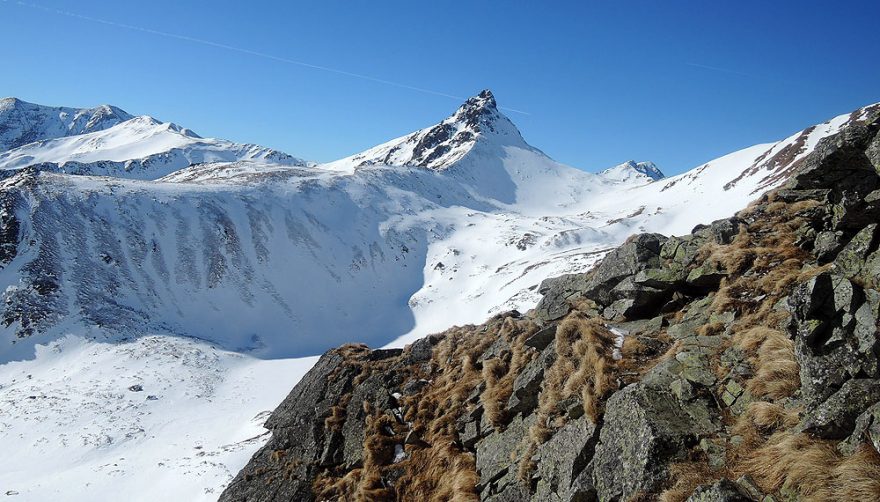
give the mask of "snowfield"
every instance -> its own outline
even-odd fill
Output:
[[[0,404],[0,438],[7,454],[0,470],[0,494],[17,495],[9,500],[121,500],[144,501],[167,500],[215,500],[224,486],[266,438],[262,425],[268,413],[318,358],[262,360],[222,349],[194,339],[162,335],[145,336],[125,341],[104,342],[71,335],[37,347],[35,358],[0,365]]]
[[[71,135],[68,129],[34,123],[20,127],[43,135],[0,153],[0,167],[7,175],[0,183],[0,312],[5,326],[0,333],[0,443],[16,453],[0,459],[0,491],[21,500],[104,500],[124,492],[129,500],[213,500],[266,438],[262,422],[324,350],[351,341],[393,347],[456,324],[479,322],[500,310],[532,308],[538,300],[537,285],[546,277],[587,270],[608,251],[636,232],[687,233],[696,225],[731,215],[767,189],[777,186],[819,140],[862,116],[859,109],[781,141],[744,149],[667,179],[652,163],[627,162],[595,175],[557,163],[527,143],[485,90],[441,123],[339,161],[317,166],[262,147],[200,138],[189,130],[138,116]],[[23,120],[14,105],[0,106],[0,125]],[[46,124],[57,124],[55,111],[43,112]],[[42,108],[18,101],[27,111]]]

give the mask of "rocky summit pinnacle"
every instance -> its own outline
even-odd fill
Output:
[[[481,140],[497,145],[513,145],[525,148],[532,148],[525,143],[515,125],[498,110],[494,94],[486,88],[477,95],[467,99],[453,114],[434,126],[426,128],[337,162],[342,165],[352,165],[358,167],[373,165],[389,165],[426,168],[438,171],[446,170],[464,157]]]
[[[479,94],[468,99],[466,101],[460,108],[482,112],[497,110],[497,104],[493,94],[489,89],[485,89],[479,93]]]
[[[490,90],[486,89],[475,96],[468,99],[451,118],[464,124],[473,130],[473,132],[478,133],[485,127],[494,131],[493,123],[501,116],[497,109],[497,104],[493,94]]]

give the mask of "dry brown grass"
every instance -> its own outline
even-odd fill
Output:
[[[335,500],[380,501],[391,500],[395,496],[393,487],[383,484],[382,475],[385,469],[392,463],[395,444],[400,444],[404,437],[395,429],[399,424],[389,415],[375,413],[370,409],[371,414],[367,414],[363,454],[363,465],[338,478],[330,476],[319,476],[313,484],[313,491],[319,500]]]
[[[718,335],[724,332],[727,326],[722,322],[711,322],[700,326],[697,330],[697,335],[702,336],[713,336]]]
[[[648,346],[638,337],[629,335],[625,336],[620,351],[621,358],[616,362],[616,372],[622,386],[640,380],[642,376],[657,364],[661,358],[665,357],[671,345],[670,338],[664,329],[654,333],[642,333],[642,338],[647,336],[661,343],[657,345]]]
[[[509,318],[502,323],[498,336],[507,340],[511,348],[500,356],[483,361],[482,376],[487,386],[481,395],[480,399],[489,420],[495,427],[499,427],[508,421],[505,411],[506,404],[512,393],[514,380],[524,366],[536,356],[535,351],[526,351],[525,339],[537,331],[537,326],[533,324],[524,329],[522,322]]]
[[[467,453],[463,454],[449,443],[412,452],[406,471],[418,474],[401,480],[399,500],[420,500],[436,502],[449,501],[463,502],[480,500],[474,488],[479,481],[473,454]]]
[[[730,477],[745,473],[752,475],[766,493],[777,493],[783,486],[797,491],[804,500],[877,500],[880,495],[880,465],[875,451],[863,447],[856,456],[842,458],[831,443],[793,432],[798,423],[801,410],[784,404],[800,387],[799,369],[790,337],[781,329],[790,314],[777,306],[797,285],[826,270],[828,265],[817,267],[812,256],[797,246],[797,231],[807,223],[804,217],[819,204],[816,200],[787,204],[776,200],[774,193],[739,214],[754,221],[742,227],[729,245],[710,244],[702,252],[704,258],[729,272],[712,299],[710,311],[716,313],[733,312],[736,319],[730,330],[733,335],[732,342],[747,354],[755,374],[742,384],[753,397],[762,400],[751,403],[740,417],[727,416],[734,421],[729,432],[740,437],[737,446],[728,444],[726,476]],[[689,496],[703,472],[686,470],[673,473],[674,485],[663,495],[662,500],[682,500]],[[715,334],[719,328],[710,324],[700,328],[700,334]]]
[[[429,369],[419,363],[407,369],[409,379],[426,378],[432,382],[418,394],[402,398],[407,425],[400,424],[390,415],[370,408],[367,402],[362,466],[351,470],[328,469],[315,479],[312,488],[320,500],[375,500],[474,501],[479,500],[475,489],[478,478],[473,454],[464,450],[458,441],[456,420],[475,405],[468,400],[487,375],[492,377],[482,397],[489,410],[508,398],[515,373],[533,356],[522,351],[524,339],[538,329],[532,321],[500,315],[479,326],[455,327],[445,332],[434,348]],[[336,350],[347,359],[342,366],[357,370],[356,384],[378,371],[385,371],[399,359],[395,358],[379,361],[366,361],[369,349],[360,345],[350,345]],[[499,336],[507,339],[512,348],[483,363],[477,359]],[[345,419],[346,395],[324,420],[327,428],[340,427]],[[403,445],[408,432],[421,440],[405,446],[407,458],[395,464],[393,460],[395,445]],[[384,481],[392,469],[398,482],[391,486]]]
[[[733,427],[732,432],[742,437],[741,445],[728,451],[728,460],[736,474],[749,473],[766,493],[776,493],[784,487],[797,492],[802,500],[812,501],[841,500],[880,500],[880,460],[873,448],[863,447],[850,457],[842,457],[835,448],[833,442],[820,440],[792,430],[799,422],[800,409],[785,408],[781,401],[793,395],[800,383],[793,342],[786,333],[774,328],[781,325],[788,315],[774,308],[794,287],[827,269],[813,265],[811,256],[795,245],[795,230],[804,224],[801,215],[819,205],[814,201],[786,204],[772,201],[766,207],[754,206],[749,210],[760,217],[740,234],[749,234],[755,250],[746,276],[733,276],[724,282],[712,305],[716,312],[732,310],[738,314],[734,342],[748,354],[756,374],[745,383],[746,390],[765,401],[752,402]],[[738,235],[733,244],[738,246],[746,243]]]
[[[751,362],[756,374],[747,383],[746,387],[754,396],[776,400],[791,396],[800,386],[799,367],[795,357],[794,344],[787,334],[780,331],[761,326],[757,326],[738,333],[734,337],[734,342],[746,352],[752,355]]]
[[[786,409],[781,404],[761,401],[750,403],[744,414],[740,416],[733,430],[737,434],[748,436],[753,430],[762,433],[771,433],[781,429],[785,429],[793,427],[799,423],[799,409]]]
[[[512,389],[512,382],[520,368],[533,356],[523,350],[523,341],[538,329],[532,321],[507,317],[496,317],[482,326],[468,326],[447,331],[444,339],[434,348],[431,376],[433,382],[423,393],[403,399],[407,409],[405,420],[412,423],[417,435],[431,446],[423,448],[407,445],[408,459],[400,463],[406,470],[396,485],[396,498],[404,500],[444,501],[465,501],[478,500],[475,487],[478,480],[474,456],[459,445],[456,420],[473,406],[467,399],[484,380],[484,373],[492,376],[480,398],[486,413],[495,413],[495,419],[502,419],[500,403],[506,403]],[[500,337],[507,339],[512,349],[497,357],[481,362],[477,358]]]
[[[526,480],[533,467],[531,458],[537,447],[548,439],[556,429],[564,425],[564,418],[556,404],[575,396],[579,397],[585,414],[595,422],[599,420],[602,410],[603,400],[609,392],[617,386],[616,363],[613,358],[615,336],[607,329],[599,318],[590,318],[580,312],[572,312],[557,327],[555,342],[557,357],[553,365],[546,371],[540,394],[536,420],[529,430],[526,452],[520,462],[518,472],[520,479]]]
[[[786,431],[773,434],[765,445],[757,449],[742,465],[744,471],[749,473],[764,491],[770,493],[777,492],[784,487],[799,493],[801,501],[856,501],[880,499],[880,458],[870,446],[862,445],[853,456],[843,457],[837,452],[832,442],[818,440],[806,434]]]
[[[705,461],[690,461],[671,464],[669,470],[669,478],[671,483],[670,487],[661,492],[658,498],[659,502],[683,502],[688,499],[697,487],[701,485],[714,482],[723,477],[723,473],[718,471],[711,470]]]
[[[804,201],[795,204],[771,203],[765,206],[755,204],[740,214],[754,218],[753,224],[740,226],[739,232],[729,245],[707,244],[701,252],[708,262],[727,270],[732,276],[723,280],[719,289],[714,296],[710,309],[716,313],[732,311],[741,316],[752,316],[752,325],[770,325],[760,321],[771,314],[776,301],[788,294],[793,286],[818,273],[817,267],[808,265],[812,260],[811,255],[796,245],[797,231],[807,222],[799,214],[819,204],[814,201]]]
[[[324,421],[324,429],[330,431],[340,430],[345,421],[347,413],[347,405],[351,395],[349,394],[345,396],[343,401],[338,404],[331,407],[330,410],[330,415],[327,416]]]

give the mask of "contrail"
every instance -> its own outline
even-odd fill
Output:
[[[734,70],[718,67],[700,64],[694,63],[685,63],[685,65],[724,73],[733,74],[750,77],[754,77],[753,75],[746,73]]]
[[[188,42],[241,53],[288,64],[337,74],[414,91],[437,96],[463,101],[467,98],[429,89],[334,68],[291,59],[271,54],[199,38],[137,26],[94,17],[23,1],[0,0],[5,3],[13,3],[20,6],[39,10],[50,13],[115,27]],[[499,106],[500,109],[524,115],[530,115],[530,113],[516,109]]]

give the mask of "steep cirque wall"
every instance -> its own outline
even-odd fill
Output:
[[[877,500],[880,496],[880,349],[877,324],[880,299],[880,121],[876,113],[819,142],[783,187],[766,195],[734,217],[699,227],[683,238],[641,233],[612,252],[592,271],[546,280],[541,286],[542,302],[530,313],[505,312],[478,326],[458,327],[424,338],[401,350],[373,350],[354,344],[327,352],[268,419],[272,437],[223,493],[221,501],[316,500],[690,500],[695,501],[790,500]]]

